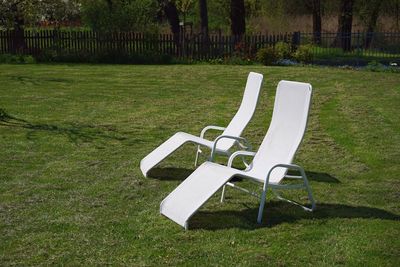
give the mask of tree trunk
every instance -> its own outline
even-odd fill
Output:
[[[208,15],[207,4],[207,0],[199,0],[200,21],[201,27],[201,40],[202,52],[207,52],[209,47],[209,39],[208,20]]]
[[[382,1],[378,0],[375,0],[371,5],[369,15],[368,13],[369,16],[367,24],[367,29],[366,48],[369,48],[371,44],[373,36],[373,33],[375,29],[377,20],[379,16],[379,13]]]
[[[13,39],[12,45],[10,46],[11,48],[12,53],[17,53],[24,52],[26,45],[25,46],[24,31],[24,23],[25,23],[23,15],[19,7],[18,6],[18,2],[11,6],[12,13],[14,14],[13,21],[14,34]]]
[[[175,44],[179,46],[180,44],[180,35],[179,16],[178,11],[174,2],[166,0],[158,0],[169,23],[171,31],[172,32]]]
[[[321,42],[321,30],[322,26],[321,19],[321,0],[312,0],[312,5],[313,25],[313,40],[314,44],[320,44]]]
[[[341,0],[340,7],[340,12],[338,20],[338,34],[335,41],[336,45],[340,46],[345,51],[350,51],[351,49],[351,35],[352,29],[353,11],[353,7],[355,0]]]
[[[208,26],[208,17],[207,4],[207,0],[199,0],[200,19],[201,29],[201,31],[202,35],[208,37],[209,33]]]
[[[400,27],[399,26],[399,8],[400,10],[399,0],[396,0],[395,8],[396,12],[395,10],[396,18],[396,31],[399,31]]]
[[[231,30],[231,34],[237,36],[241,36],[246,33],[245,32],[245,11],[244,0],[231,0],[230,3],[230,10]]]

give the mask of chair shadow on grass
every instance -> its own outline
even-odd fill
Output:
[[[183,180],[189,176],[195,169],[178,168],[170,167],[157,167],[152,169],[148,173],[148,177],[160,180]],[[329,183],[340,183],[340,180],[334,177],[327,173],[318,172],[306,171],[307,178],[311,181]],[[235,181],[239,181],[243,179],[238,177],[234,177]]]
[[[198,211],[190,220],[189,225],[190,229],[218,230],[222,229],[241,228],[251,230],[266,227],[273,227],[283,223],[294,223],[300,220],[319,220],[340,218],[349,219],[353,218],[370,219],[400,220],[400,216],[390,212],[378,208],[359,206],[353,206],[341,204],[321,203],[317,203],[317,209],[313,212],[307,212],[300,208],[283,201],[272,200],[268,200],[264,210],[264,220],[261,225],[257,224],[256,220],[258,212],[258,201],[254,201],[254,207],[249,207],[245,205],[238,207],[241,210],[234,210],[230,207],[229,210],[205,211]],[[149,173],[149,177],[161,180],[183,180],[192,173],[195,169],[175,168],[154,168]],[[340,180],[327,173],[310,171],[305,171],[310,181],[328,183],[340,183]],[[229,204],[229,194],[226,203]]]
[[[81,125],[73,123],[62,125],[49,124],[41,123],[33,123],[28,121],[11,115],[7,113],[4,109],[0,108],[0,126],[7,127],[17,127],[26,129],[31,131],[27,133],[27,138],[31,139],[34,134],[38,132],[46,132],[52,134],[65,136],[72,142],[76,144],[83,142],[92,142],[98,140],[114,140],[121,141],[127,138],[118,133],[114,127],[109,125],[105,126]]]
[[[262,224],[258,224],[256,220],[258,212],[258,206],[253,208],[245,207],[241,210],[204,211],[200,211],[193,216],[190,221],[189,229],[219,230],[223,229],[240,228],[250,230],[267,227],[273,227],[283,223],[294,223],[301,220],[311,220],[344,219],[378,219],[400,221],[400,216],[390,212],[377,208],[361,206],[353,206],[341,204],[317,203],[317,209],[313,212],[307,212],[300,208],[286,202],[273,200],[267,202],[264,209],[264,216]]]
[[[171,167],[165,167],[161,168],[157,167],[152,169],[148,172],[147,176],[151,178],[158,179],[158,180],[181,181],[188,177],[194,170],[194,169],[177,168]]]

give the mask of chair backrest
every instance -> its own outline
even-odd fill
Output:
[[[250,72],[248,76],[246,85],[242,101],[240,106],[237,112],[222,134],[225,135],[235,136],[239,137],[253,116],[256,108],[261,88],[262,87],[263,75],[255,72]],[[235,141],[231,139],[221,139],[217,144],[217,149],[225,151],[229,149],[234,145]]]
[[[312,91],[312,85],[305,83],[286,81],[281,81],[278,85],[276,94],[272,119],[267,133],[258,151],[253,160],[252,166],[248,173],[260,180],[264,181],[271,168],[277,164],[290,164],[292,161],[305,133],[311,101]],[[277,168],[272,171],[269,182],[274,183],[278,183],[282,180],[288,170],[284,168]]]

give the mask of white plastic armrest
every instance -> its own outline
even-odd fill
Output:
[[[266,181],[266,184],[270,183],[269,182],[270,175],[275,168],[285,168],[293,170],[296,170],[300,172],[303,178],[306,178],[306,175],[304,170],[301,166],[293,164],[278,164],[274,166],[273,166],[268,173]]]
[[[227,128],[223,127],[217,126],[209,125],[211,126],[207,126],[204,128],[203,129],[200,134],[200,138],[204,138],[204,136],[207,131],[213,129],[211,130],[216,130],[223,131]]]
[[[235,140],[240,144],[240,140],[241,141],[245,144],[243,147],[244,148],[250,147],[249,146],[247,139],[246,139],[242,137],[233,136],[225,135],[219,135],[214,141],[213,147],[212,148],[211,155],[210,157],[212,162],[214,160],[215,152],[216,152],[216,148],[218,141],[224,138],[230,139],[234,139]]]
[[[237,151],[233,153],[230,157],[228,161],[228,165],[226,166],[231,167],[232,164],[234,159],[238,156],[253,156],[253,158],[256,154],[256,152],[248,151]]]

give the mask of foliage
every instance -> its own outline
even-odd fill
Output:
[[[72,20],[79,17],[79,6],[80,8],[79,0],[71,0],[67,1],[61,0],[0,0],[0,26],[7,28],[15,28],[18,22],[20,27],[34,25],[39,22],[45,20],[57,23],[67,20]]]
[[[384,67],[384,65],[374,60],[374,61],[369,62],[366,68],[368,70],[376,72],[382,70]]]
[[[0,0],[0,22],[2,27],[9,28],[15,28],[15,23],[20,22],[24,24],[32,24],[36,22],[40,19],[41,1],[39,0]]]
[[[244,58],[237,56],[231,56],[233,57],[219,58],[211,59],[204,62],[212,65],[253,65],[254,63],[254,61],[249,58]]]
[[[256,60],[264,65],[273,65],[277,60],[278,59],[275,51],[273,46],[269,46],[259,49],[256,55]]]
[[[209,29],[213,31],[217,31],[221,30],[224,32],[229,32],[231,20],[230,17],[230,0],[213,0],[207,2],[208,10]],[[200,25],[198,5],[193,3],[197,1],[189,0],[174,0],[178,4],[181,2],[190,2],[189,8],[184,11],[186,15],[186,20],[194,23],[195,29]],[[256,0],[244,0],[245,8],[245,14],[247,19],[261,15],[262,1]],[[252,29],[247,29],[250,30],[245,32],[251,32]],[[183,10],[180,11],[183,13]]]
[[[216,0],[207,2],[208,8],[209,30],[217,31],[221,30],[224,32],[229,32],[230,26],[230,11],[229,13],[230,5],[230,1],[226,0]],[[197,10],[192,17],[191,19],[195,24],[199,26],[200,22],[197,15],[194,15],[199,13]],[[198,9],[198,5],[195,5],[194,8]]]
[[[249,19],[252,17],[254,17],[262,15],[262,9],[263,1],[257,0],[246,0],[244,1],[245,7],[245,11],[246,9],[245,15],[246,13],[246,18]]]
[[[277,60],[290,59],[291,57],[291,45],[288,43],[282,41],[275,43],[274,49],[276,54]]]
[[[175,4],[177,8],[185,17],[187,13],[193,8],[194,4],[194,0],[171,0],[176,3]]]
[[[278,42],[274,46],[270,46],[263,48],[259,49],[256,55],[256,57],[257,61],[265,65],[273,65],[277,63],[279,61],[290,59],[292,58],[291,48],[290,44],[283,42]]]
[[[82,7],[83,19],[93,30],[98,31],[112,32],[115,31],[137,31],[146,32],[155,30],[154,24],[158,7],[156,2],[152,0],[112,0],[108,1],[100,0],[84,0]]]
[[[313,46],[310,44],[306,44],[308,45],[300,45],[297,49],[293,54],[293,58],[297,61],[303,63],[308,63],[312,62],[313,58],[313,51],[312,53]]]
[[[56,24],[63,21],[69,21],[78,19],[80,16],[80,9],[81,3],[80,5],[81,0],[41,0],[42,5],[41,18],[51,22],[55,22]]]
[[[28,55],[22,55],[4,54],[0,54],[0,63],[15,64],[29,64],[36,63],[36,61],[32,56]]]
[[[77,53],[65,51],[58,51],[54,49],[46,49],[35,58],[39,62],[61,62],[84,63],[97,63],[120,64],[169,64],[174,63],[173,59],[170,55],[157,53],[151,50],[148,50],[141,53],[127,54],[123,52],[116,50],[111,50],[100,52],[96,55],[92,55],[86,51],[82,50]]]
[[[365,69],[374,72],[385,72],[400,73],[400,67],[396,66],[388,66],[378,62],[379,61],[374,60],[370,62],[369,62]]]

